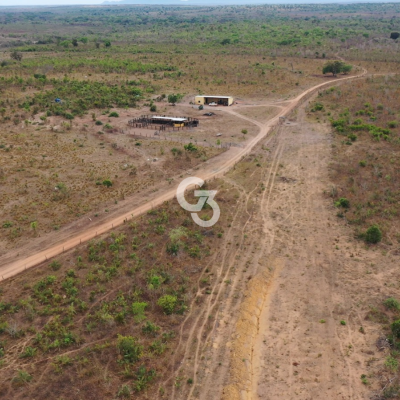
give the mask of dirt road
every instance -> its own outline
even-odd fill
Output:
[[[234,180],[244,172],[230,173],[223,179],[241,189],[237,204],[237,216],[233,220],[220,253],[211,262],[217,272],[210,290],[211,294],[202,304],[201,309],[193,307],[181,331],[185,333],[171,364],[176,373],[162,384],[168,399],[275,400],[279,398],[308,400],[371,399],[371,387],[362,383],[360,376],[374,376],[377,370],[373,362],[383,363],[387,354],[377,351],[375,343],[379,334],[379,326],[364,319],[371,307],[371,295],[381,298],[388,298],[392,293],[386,285],[397,271],[398,258],[391,259],[369,250],[353,237],[353,230],[336,217],[332,199],[322,194],[331,186],[328,175],[332,138],[329,129],[321,124],[307,123],[302,104],[291,118],[292,124],[280,127],[253,149],[251,159],[263,159],[268,151],[268,161],[263,163],[261,178],[253,191],[241,186]],[[194,382],[189,389],[175,384],[182,376],[191,378]],[[376,277],[372,278],[367,269],[374,265]],[[260,192],[260,183],[265,190]]]
[[[56,233],[52,240],[40,251],[30,254],[22,247],[15,251],[5,255],[0,260],[0,275],[3,280],[22,272],[27,269],[35,266],[61,253],[112,229],[162,203],[167,200],[172,199],[176,193],[177,185],[162,193],[155,196],[139,206],[134,207],[129,211],[102,224],[88,229],[84,226],[75,232],[69,233],[67,238],[61,231],[59,237]],[[261,129],[258,135],[247,142],[245,148],[232,148],[228,151],[212,159],[208,166],[195,172],[196,176],[200,177],[204,180],[208,180],[223,175],[246,155],[251,151],[254,146],[267,136],[271,129],[279,123],[279,117],[287,115],[297,107],[299,103],[317,90],[325,86],[330,85],[335,82],[353,79],[358,76],[366,75],[366,71],[356,76],[350,76],[321,83],[305,91],[291,101],[286,101],[284,106],[277,115],[264,124],[236,113],[237,116],[254,123]],[[230,108],[226,111],[234,113]]]

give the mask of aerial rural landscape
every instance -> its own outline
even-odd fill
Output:
[[[274,400],[278,399],[377,400],[400,399],[400,74],[400,3],[202,5],[185,3],[131,4],[124,0],[117,4],[0,7],[0,399]],[[201,204],[197,211],[179,202],[180,184],[190,177],[199,177],[205,184],[188,185],[182,194],[191,205]],[[220,218],[211,225],[218,206]]]

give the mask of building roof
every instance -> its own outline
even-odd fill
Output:
[[[215,98],[223,98],[228,99],[233,97],[231,96],[227,96],[211,95],[198,95],[195,97],[200,97]]]
[[[177,122],[183,122],[188,120],[185,118],[180,118],[164,116],[153,116],[150,118],[154,119],[165,120]]]

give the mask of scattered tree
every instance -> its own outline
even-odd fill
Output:
[[[323,74],[330,73],[332,73],[333,76],[337,76],[338,73],[342,73],[346,74],[350,72],[352,68],[352,66],[344,63],[345,62],[340,61],[336,60],[338,61],[330,61],[328,62],[324,65],[322,70]]]
[[[182,99],[183,95],[182,95],[178,93],[179,94],[172,94],[168,95],[168,103],[172,103],[170,104],[174,105]]]
[[[375,244],[381,241],[382,239],[382,233],[380,229],[377,225],[372,225],[372,226],[368,228],[365,234],[365,239],[367,243],[370,243]]]

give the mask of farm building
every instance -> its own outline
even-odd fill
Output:
[[[207,95],[206,95],[199,95],[195,97],[195,104],[200,105],[220,105],[229,106],[233,104],[234,98],[230,96]]]

